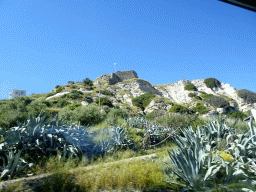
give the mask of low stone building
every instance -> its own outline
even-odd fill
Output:
[[[101,76],[95,79],[93,85],[98,84],[98,81],[101,80],[106,80],[108,85],[113,85],[119,82],[121,82],[125,80],[136,78],[138,78],[138,77],[137,73],[133,70],[126,70],[124,71],[118,71],[114,73],[101,75]]]

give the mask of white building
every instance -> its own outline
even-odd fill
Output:
[[[13,99],[17,97],[24,96],[26,96],[26,90],[15,90],[14,88],[14,90],[10,92],[10,94],[9,99]]]

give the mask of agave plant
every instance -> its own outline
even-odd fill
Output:
[[[240,164],[238,162],[235,167],[235,161],[229,162],[225,162],[223,158],[217,153],[217,146],[211,145],[216,138],[218,143],[222,139],[228,139],[231,135],[232,129],[223,124],[226,123],[222,120],[220,124],[213,122],[206,124],[206,129],[202,129],[198,125],[196,132],[190,127],[182,131],[185,138],[179,136],[175,137],[174,141],[178,147],[178,151],[172,149],[173,154],[167,151],[173,164],[173,173],[182,179],[189,187],[195,191],[208,190],[211,188],[205,185],[212,179],[216,179],[216,176],[222,167],[226,170],[226,177],[222,177],[223,181],[232,181],[244,179],[243,181],[249,182],[249,176],[244,173],[241,168],[239,169]],[[244,141],[243,145],[240,145],[240,147],[246,146],[252,139],[252,137]],[[204,166],[207,170],[204,176],[202,175]],[[251,145],[250,150],[256,150]],[[244,164],[244,169],[248,168],[249,161],[246,168]],[[251,172],[255,166],[251,166]],[[231,154],[237,157],[239,155]],[[206,157],[208,157],[208,163],[207,163]],[[166,162],[165,163],[170,165],[170,163]]]
[[[61,158],[66,159],[67,155],[69,158],[84,156],[85,153],[90,158],[91,156],[111,150],[114,146],[124,142],[126,138],[124,134],[126,134],[119,131],[119,127],[110,129],[104,129],[106,134],[111,131],[115,133],[112,139],[106,141],[100,140],[96,142],[92,139],[97,136],[98,132],[96,131],[92,133],[88,131],[89,127],[80,126],[80,121],[78,126],[74,126],[71,121],[69,127],[68,124],[64,125],[62,119],[58,122],[58,113],[56,119],[52,121],[46,126],[47,121],[45,121],[46,116],[40,118],[41,112],[36,119],[31,116],[27,122],[22,125],[18,122],[18,127],[14,127],[7,131],[0,130],[0,134],[3,138],[2,149],[9,152],[9,157],[7,154],[8,162],[4,162],[2,174],[2,177],[7,176],[10,178],[19,172],[25,169],[25,168],[33,166],[33,164],[28,164],[20,157],[26,154],[33,158],[38,159],[44,155],[49,156],[53,154],[57,155]],[[21,163],[25,163],[25,166],[21,167]]]

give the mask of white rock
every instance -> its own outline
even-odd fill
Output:
[[[84,88],[80,88],[79,91],[84,92],[92,92],[92,90],[86,89]]]
[[[88,106],[90,104],[88,102],[84,101],[83,101],[80,103],[84,106]]]
[[[53,96],[47,97],[46,100],[49,100],[51,98],[59,97],[65,94],[71,93],[69,92],[61,92],[63,93],[58,93]]]

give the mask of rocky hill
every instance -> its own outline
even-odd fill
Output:
[[[143,111],[138,108],[139,112],[146,114],[156,110],[168,111],[176,104],[185,106],[189,109],[195,109],[195,107],[205,107],[207,112],[205,115],[218,114],[226,114],[231,111],[241,111],[246,112],[251,109],[256,107],[256,93],[246,90],[237,90],[229,85],[221,82],[214,78],[200,79],[189,81],[191,80],[184,79],[174,83],[159,85],[152,85],[147,80],[139,79],[136,72],[132,70],[121,71],[107,75],[102,75],[93,81],[94,89],[92,90],[83,88],[83,85],[78,83],[74,85],[63,85],[61,91],[59,93],[45,99],[53,99],[62,95],[67,94],[74,90],[80,91],[88,97],[93,103],[99,96],[99,87],[98,82],[101,82],[101,92],[100,97],[107,97],[112,103],[128,110],[130,110],[134,107],[132,103],[132,99],[143,95],[148,92],[152,92],[156,96],[146,107]],[[91,103],[86,100],[77,100],[72,102],[79,102],[85,106]],[[56,93],[57,87],[51,92]]]

